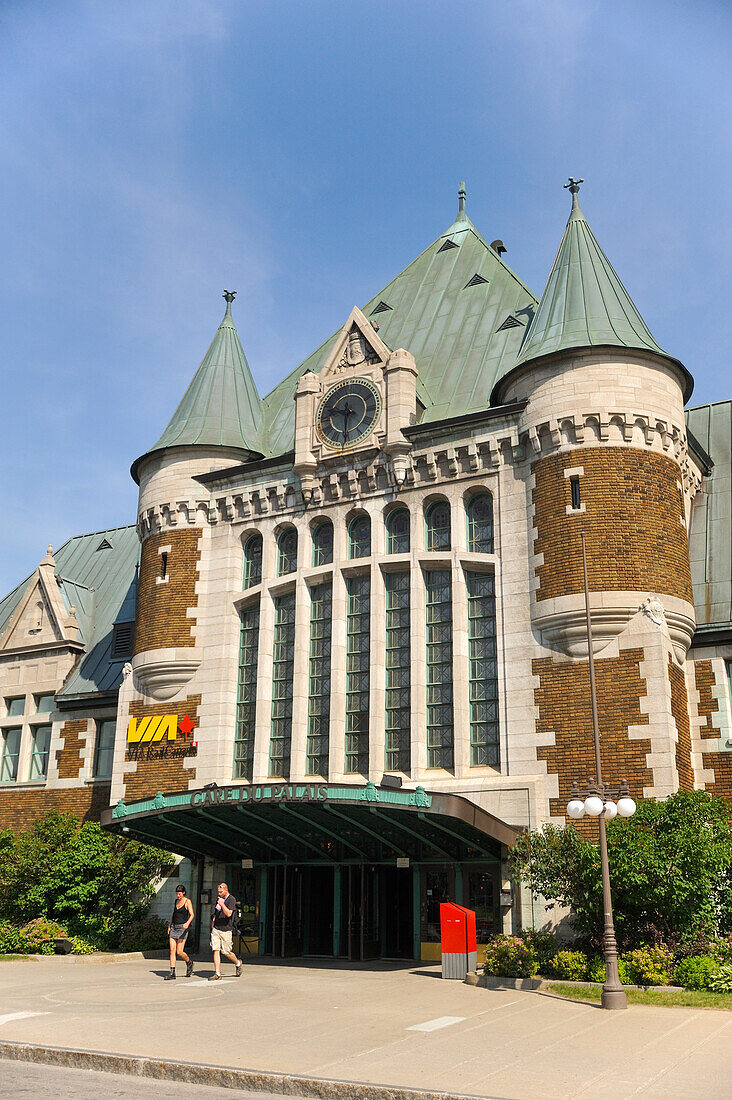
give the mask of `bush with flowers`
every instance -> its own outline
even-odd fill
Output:
[[[674,959],[672,951],[662,943],[654,946],[644,946],[623,954],[622,959],[632,983],[642,986],[653,986],[669,984],[672,976]]]
[[[586,977],[589,962],[582,951],[562,950],[556,953],[550,963],[550,973],[558,979],[568,981],[583,981]]]
[[[533,947],[521,937],[499,934],[492,938],[485,948],[484,971],[485,975],[498,975],[506,977],[523,978],[528,978],[533,976],[538,972],[539,966],[537,954]]]
[[[19,929],[18,938],[19,949],[21,953],[34,954],[54,954],[55,939],[69,939],[66,929],[58,923],[42,916],[30,921]]]

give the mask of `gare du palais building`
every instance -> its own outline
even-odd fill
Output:
[[[175,880],[186,881],[204,929],[217,882],[225,878],[241,901],[250,950],[268,955],[439,958],[439,901],[456,900],[477,910],[479,939],[545,920],[541,907],[509,880],[507,854],[519,830],[563,821],[573,782],[594,774],[581,544],[586,537],[605,779],[626,779],[636,800],[700,787],[732,797],[731,401],[683,410],[693,387],[687,367],[659,347],[587,224],[571,180],[572,210],[542,297],[538,299],[506,264],[502,242],[487,243],[466,214],[463,185],[455,222],[264,398],[257,391],[232,316],[233,291],[210,347],[160,438],[131,465],[140,492],[136,524],[72,537],[0,603],[0,826],[21,829],[53,807],[177,853],[183,860],[159,897],[165,916]]]

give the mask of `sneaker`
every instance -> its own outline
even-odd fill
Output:
[[[171,969],[165,976],[164,974],[164,980],[176,980],[176,974],[175,970]]]
[[[240,961],[236,964],[235,971],[235,977],[238,977],[237,978],[241,975],[242,965],[241,961]]]
[[[211,981],[221,980],[221,975],[220,973],[216,973],[213,975],[209,976],[208,980]]]
[[[186,978],[192,976],[193,970],[193,961],[189,959],[186,965]]]

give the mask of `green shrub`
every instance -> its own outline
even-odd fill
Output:
[[[725,938],[715,938],[710,940],[707,947],[707,953],[716,959],[722,964],[732,963],[732,935]]]
[[[709,983],[708,988],[711,992],[722,993],[732,993],[732,963],[726,963],[719,966]]]
[[[589,961],[587,971],[587,980],[601,984],[604,984],[606,979],[606,966],[603,956],[595,955]],[[617,961],[619,979],[622,985],[630,985],[634,983],[630,976],[628,967],[621,957]]]
[[[643,986],[652,986],[668,984],[671,979],[673,968],[673,954],[664,944],[653,946],[645,946],[626,953],[622,956],[622,960],[625,964],[632,983]]]
[[[485,950],[484,973],[488,975],[498,975],[507,977],[526,978],[531,977],[538,972],[538,959],[534,948],[520,937],[499,934],[488,943]]]
[[[20,941],[20,929],[7,920],[0,920],[0,954],[15,954],[22,953]]]
[[[167,923],[155,915],[131,923],[123,932],[119,944],[119,950],[125,952],[153,950],[163,949],[168,946]]]
[[[559,945],[554,932],[529,929],[521,931],[521,939],[535,951],[538,961],[539,973],[551,973],[551,962],[557,952]]]
[[[680,960],[677,964],[674,971],[674,979],[677,984],[691,990],[707,990],[720,968],[719,962],[711,956],[706,955],[688,957]]]
[[[18,940],[22,953],[53,955],[55,946],[54,941],[59,938],[68,938],[66,930],[58,923],[43,917],[39,917],[29,922],[20,929]]]
[[[79,936],[71,936],[72,948],[72,954],[77,955],[89,955],[99,950],[99,946]]]
[[[585,979],[588,966],[588,961],[585,955],[580,951],[562,950],[555,954],[551,962],[551,973],[559,979],[569,981],[581,981]]]

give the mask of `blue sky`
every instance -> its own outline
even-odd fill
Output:
[[[1,293],[0,307],[5,417],[0,440],[4,514],[0,540],[0,594],[33,570],[50,542],[56,547],[71,535],[135,521],[137,496],[128,465],[158,438],[205,351],[223,312],[222,288],[238,289],[234,317],[260,392],[264,393],[452,223],[459,179],[468,181],[468,213],[486,238],[505,240],[510,265],[537,294],[543,289],[568,214],[567,175],[583,176],[582,209],[659,343],[687,365],[697,380],[692,404],[732,397],[730,370],[730,71],[732,6],[723,3],[634,0],[465,0],[461,3],[352,0],[154,0],[0,2]]]

